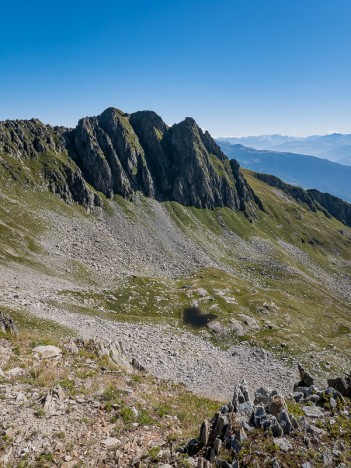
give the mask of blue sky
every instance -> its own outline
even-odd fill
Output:
[[[322,134],[335,131],[351,134],[351,27],[351,0],[164,0],[44,1],[38,0],[10,2],[3,0],[1,4],[0,55],[0,120],[37,117],[47,123],[74,126],[81,116],[100,114],[106,107],[115,106],[129,112],[144,109],[156,110],[169,125],[181,120],[186,116],[192,116],[215,136],[279,133],[295,135]]]

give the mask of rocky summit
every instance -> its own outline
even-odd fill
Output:
[[[35,119],[28,121],[7,121],[0,123],[0,153],[8,154],[25,164],[29,161],[31,166],[37,164],[50,189],[69,202],[73,200],[90,209],[92,205],[100,205],[100,199],[95,190],[111,198],[115,195],[120,195],[128,200],[133,200],[137,191],[161,201],[175,201],[187,206],[202,208],[228,207],[236,211],[244,211],[250,218],[261,205],[260,201],[246,181],[236,161],[227,158],[206,130],[205,134],[191,117],[169,128],[155,112],[145,111],[128,114],[114,108],[109,108],[97,117],[88,117],[81,119],[75,129],[47,126]]]
[[[328,194],[291,186],[274,177],[242,169],[234,159],[230,161],[207,132],[202,131],[191,117],[170,127],[152,110],[128,114],[111,107],[98,116],[81,118],[76,128],[53,127],[36,120],[0,121],[0,465],[6,467],[120,467],[198,468],[205,467],[350,467],[351,361],[351,248],[350,205]]]

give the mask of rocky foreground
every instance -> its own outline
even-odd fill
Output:
[[[174,467],[241,467],[258,466],[277,467],[300,466],[305,468],[321,466],[350,467],[351,409],[351,376],[328,381],[327,388],[317,388],[311,375],[300,367],[300,381],[283,396],[281,391],[262,387],[254,392],[244,381],[235,385],[230,402],[226,405],[191,393],[183,386],[151,376],[136,358],[131,359],[124,353],[120,344],[89,339],[69,338],[58,340],[50,339],[42,332],[19,329],[9,316],[1,313],[0,366],[0,393],[1,429],[0,462],[7,467],[41,466],[78,467],[141,467],[145,466]]]

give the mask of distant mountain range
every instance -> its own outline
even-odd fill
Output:
[[[344,134],[334,133],[326,135],[317,135],[306,137],[298,137],[284,136],[277,134],[273,135],[251,136],[239,138],[235,137],[221,138],[216,139],[219,142],[225,142],[233,144],[239,144],[261,150],[270,150],[300,154],[312,155],[335,162],[346,165],[351,165],[351,134]]]
[[[232,144],[231,141],[219,139],[217,141],[223,152],[230,158],[236,159],[243,167],[262,173],[272,174],[291,184],[300,186],[304,188],[315,188],[322,192],[326,192],[336,196],[344,200],[351,202],[351,166],[345,166],[316,157],[307,155],[284,152],[261,150],[246,147],[240,144]],[[277,137],[276,141],[281,137],[277,135],[272,137]]]

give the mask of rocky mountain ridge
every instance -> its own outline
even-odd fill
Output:
[[[351,227],[351,204],[327,193],[323,193],[314,189],[305,190],[299,187],[288,184],[282,181],[282,180],[275,176],[267,174],[255,173],[256,178],[272,186],[280,189],[300,203],[305,203],[312,212],[321,211],[328,217],[332,216],[347,226]]]
[[[68,202],[76,201],[89,209],[102,203],[97,191],[110,198],[117,194],[128,200],[133,200],[137,191],[161,201],[176,201],[184,205],[202,208],[228,207],[235,211],[244,211],[250,219],[261,205],[259,200],[245,180],[236,161],[229,161],[208,132],[203,132],[192,118],[187,118],[181,123],[168,127],[155,112],[145,111],[128,114],[114,108],[108,108],[99,117],[88,117],[81,119],[75,129],[46,125],[35,119],[28,121],[5,121],[0,123],[0,154],[13,158],[6,163],[11,165],[14,159],[20,162],[19,166],[37,166],[49,189],[58,194]],[[2,156],[1,164],[7,165]]]

